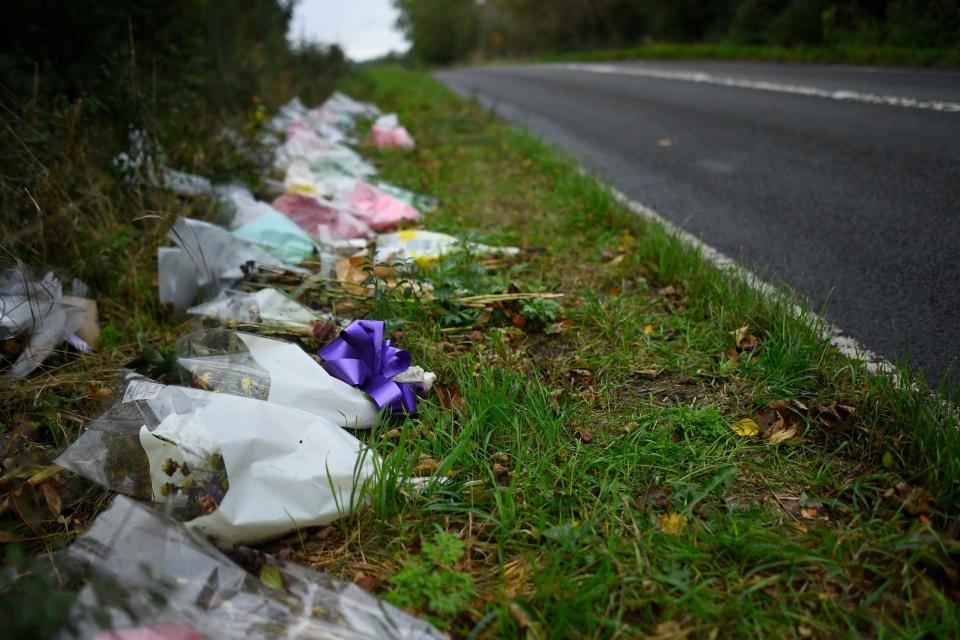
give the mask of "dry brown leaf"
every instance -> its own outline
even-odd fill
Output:
[[[818,508],[810,506],[800,508],[800,514],[803,519],[813,520],[817,519],[819,511]]]
[[[776,417],[773,423],[764,427],[763,439],[769,444],[773,445],[781,443],[795,436],[797,432],[797,428],[788,423],[787,418],[791,413],[787,410],[775,413]]]
[[[587,429],[581,425],[575,426],[575,430],[580,440],[585,443],[591,443],[593,438],[592,433]]]
[[[765,435],[765,439],[768,444],[772,445],[779,444],[795,436],[797,432],[796,427],[789,427],[775,428],[766,434]]]
[[[656,485],[649,486],[645,493],[639,496],[636,501],[636,505],[639,510],[654,509],[661,509],[666,508],[672,505],[672,501],[670,497],[672,493],[672,489],[668,487],[663,487]]]
[[[353,579],[354,583],[369,593],[375,588],[378,583],[377,579],[362,572],[357,572]]]
[[[662,368],[650,367],[649,367],[638,370],[636,373],[641,376],[648,379],[654,379],[658,377],[662,372]]]
[[[505,465],[500,463],[494,463],[492,470],[495,477],[508,476],[510,472],[510,468]]]
[[[48,483],[42,483],[39,487],[49,510],[54,518],[57,518],[60,514],[62,505],[60,495],[52,485]]]
[[[506,464],[512,461],[508,453],[502,452],[497,452],[491,455],[491,461],[498,462]]]
[[[36,536],[40,536],[41,532],[36,523],[32,517],[32,511],[28,504],[28,500],[21,494],[12,493],[7,496],[11,506],[18,517],[30,530]],[[27,486],[23,486],[23,490],[29,490]]]
[[[402,434],[401,430],[398,428],[393,428],[388,431],[384,434],[384,438],[390,440],[395,440],[400,438]]]
[[[760,345],[760,340],[749,332],[749,326],[742,326],[731,334],[735,337],[736,348],[740,351],[744,351],[752,349]]]
[[[428,455],[426,454],[421,454],[418,459],[418,463],[413,470],[414,475],[421,476],[426,476],[431,475],[439,469],[440,463]]]
[[[625,435],[630,433],[639,427],[638,422],[630,422],[620,426],[618,429],[619,432]]]
[[[818,419],[824,426],[832,428],[837,427],[841,422],[855,413],[855,407],[839,404],[833,404],[820,410],[818,414]]]

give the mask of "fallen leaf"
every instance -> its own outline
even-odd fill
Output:
[[[645,493],[639,496],[636,501],[636,505],[639,510],[654,509],[661,509],[666,508],[672,505],[672,501],[670,497],[672,493],[672,489],[668,487],[662,487],[657,485],[653,485],[648,487]]]
[[[796,629],[799,637],[805,638],[809,638],[813,636],[813,631],[811,628],[804,625],[798,625]]]
[[[56,518],[60,515],[61,509],[61,499],[55,488],[50,483],[42,483],[39,487],[46,503],[53,517]]]
[[[511,322],[514,327],[521,329],[525,328],[527,323],[527,318],[520,314],[514,314],[511,318]]]
[[[620,254],[622,255],[618,255],[607,262],[607,266],[615,266],[621,263],[625,260],[626,255]]]
[[[492,469],[494,476],[498,478],[502,476],[509,476],[510,470],[506,465],[499,463],[494,463]]]
[[[791,426],[792,427],[775,428],[767,433],[765,435],[765,439],[768,444],[773,445],[781,443],[795,436],[797,432],[796,428]]]
[[[819,421],[825,426],[832,428],[838,426],[841,422],[855,413],[854,407],[840,404],[833,404],[820,410],[818,414]]]
[[[41,532],[32,516],[34,512],[30,507],[28,498],[27,500],[24,495],[18,495],[12,492],[8,497],[10,504],[18,517],[30,530],[36,536],[40,536]]]
[[[630,422],[620,426],[618,429],[619,432],[625,435],[630,433],[639,427],[638,423],[634,422]]]
[[[815,520],[818,516],[818,508],[809,506],[807,507],[802,507],[800,510],[800,514],[802,518],[810,520]]]
[[[508,453],[502,452],[497,452],[491,455],[491,460],[495,462],[499,462],[505,464],[510,462],[510,457]]]
[[[10,543],[19,542],[27,539],[17,534],[11,532],[0,530],[0,544],[6,544]]]
[[[589,389],[579,392],[578,396],[588,405],[593,405],[596,401],[596,393]]]
[[[655,327],[651,324],[648,324],[644,326],[643,331],[644,335],[651,335],[655,333],[656,331]]]
[[[654,379],[658,377],[662,372],[662,368],[650,367],[637,370],[636,373],[641,376],[648,379]]]
[[[260,574],[260,582],[266,587],[270,589],[275,589],[279,590],[284,588],[283,579],[278,569],[270,565],[264,564],[261,569]]]
[[[739,351],[744,351],[752,349],[759,346],[760,342],[758,338],[749,333],[749,326],[744,326],[731,333],[735,339],[736,346]]]
[[[354,584],[358,585],[363,589],[368,592],[372,591],[376,586],[378,582],[376,578],[367,575],[362,572],[357,572],[353,579]]]
[[[744,418],[732,424],[731,429],[738,435],[744,437],[756,436],[760,431],[759,425],[753,420],[749,418]]]
[[[575,426],[575,430],[580,440],[585,443],[591,443],[593,438],[592,433],[587,429],[580,425]]]
[[[401,430],[398,428],[393,428],[388,431],[384,434],[384,438],[390,440],[394,440],[400,438],[402,434]]]
[[[678,535],[684,532],[688,523],[688,519],[686,515],[680,513],[673,512],[659,515],[659,530],[669,535]]]
[[[418,463],[413,470],[414,475],[421,476],[431,475],[439,469],[440,463],[428,455],[426,454],[421,454],[418,459]]]

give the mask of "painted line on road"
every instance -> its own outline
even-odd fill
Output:
[[[713,75],[705,72],[687,72],[648,68],[629,67],[614,65],[569,63],[546,65],[553,68],[601,74],[623,75],[697,83],[823,98],[841,101],[848,101],[943,112],[960,112],[960,103],[935,100],[922,100],[906,97],[868,93],[850,90],[832,90],[809,86],[779,83]]]
[[[630,198],[607,183],[615,198],[644,220],[661,225],[668,233],[676,238],[684,245],[697,251],[702,258],[724,274],[740,279],[764,296],[770,299],[783,298],[784,294],[729,257],[704,242],[692,234],[675,225],[656,211]],[[892,372],[896,369],[888,360],[866,348],[852,337],[843,335],[839,328],[814,312],[804,310],[794,303],[789,303],[794,317],[808,317],[821,336],[826,339],[844,356],[863,363],[870,373]]]

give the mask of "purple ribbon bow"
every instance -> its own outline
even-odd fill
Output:
[[[325,370],[338,379],[358,387],[371,396],[379,408],[386,408],[390,413],[415,412],[417,401],[416,392],[412,384],[395,382],[392,378],[410,368],[411,356],[407,351],[391,346],[390,340],[384,340],[385,322],[373,320],[356,320],[341,332],[340,336],[317,352],[322,359]]]

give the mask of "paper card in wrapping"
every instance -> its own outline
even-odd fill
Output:
[[[307,412],[345,428],[369,429],[377,422],[379,410],[375,403],[362,391],[331,375],[310,356],[294,343],[225,329],[210,329],[189,334],[177,341],[178,362],[202,385],[209,390],[258,398]]]
[[[160,389],[118,403],[90,425],[55,463],[108,488],[165,504],[176,517],[224,547],[259,542],[284,535],[296,529],[330,523],[359,506],[366,486],[374,479],[374,454],[353,436],[330,421],[287,406],[246,397],[177,386],[164,386]]]
[[[380,234],[376,237],[376,249],[373,262],[390,264],[397,262],[415,261],[420,264],[426,265],[462,248],[464,244],[459,238],[446,234],[423,230],[405,230],[400,232]],[[520,250],[513,247],[494,247],[477,243],[466,243],[471,252],[482,254],[516,255]]]
[[[274,327],[308,330],[315,321],[320,320],[333,324],[343,323],[329,314],[316,312],[290,298],[280,291],[267,287],[252,293],[232,290],[223,291],[213,300],[187,309],[187,314],[200,316],[212,321],[258,324]]]
[[[165,514],[119,495],[73,544],[53,558],[59,574],[67,578],[80,577],[87,582],[69,616],[79,633],[78,638],[180,638],[192,640],[197,637],[257,640],[288,638],[324,638],[350,640],[439,640],[445,637],[429,624],[410,615],[351,584],[259,552],[243,549],[238,555],[253,574]],[[282,590],[266,585],[257,577],[265,565],[275,572],[283,586]]]
[[[0,370],[0,380],[22,378],[37,368],[57,347],[84,325],[87,317],[86,304],[71,304],[64,299],[62,284],[52,273],[48,273],[40,280],[35,279],[28,269],[19,265],[0,268],[0,342],[3,346],[3,351],[0,355],[10,368],[5,371]]]

